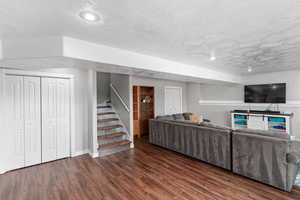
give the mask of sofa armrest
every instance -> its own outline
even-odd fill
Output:
[[[299,165],[300,163],[300,152],[290,152],[292,153],[288,153],[287,156],[287,162],[292,164]]]
[[[300,152],[300,141],[298,140],[292,140],[290,144],[290,152]]]

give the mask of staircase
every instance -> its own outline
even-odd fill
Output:
[[[112,154],[118,152],[130,149],[130,143],[128,134],[118,115],[114,110],[111,104],[109,103],[105,103],[97,106],[97,123],[98,125],[97,130],[98,134],[97,138],[98,142],[98,147],[99,157],[101,157]]]

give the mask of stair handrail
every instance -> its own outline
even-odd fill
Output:
[[[128,106],[124,101],[117,90],[112,83],[111,85],[110,83],[110,87],[111,87],[113,91],[119,99],[123,105],[127,112],[130,112],[130,110]]]

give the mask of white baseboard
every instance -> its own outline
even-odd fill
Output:
[[[132,142],[131,141],[130,148],[134,148],[134,143]]]
[[[77,151],[73,153],[72,152],[72,157],[74,157],[82,155],[89,153],[89,151],[87,150],[83,150],[81,151]]]
[[[89,152],[89,154],[92,158],[96,158],[99,157],[99,153],[97,152],[95,153]]]

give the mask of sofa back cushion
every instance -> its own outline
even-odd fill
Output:
[[[190,120],[190,116],[194,115],[192,114],[194,113],[185,112],[187,113],[183,113],[183,115],[185,119],[186,120]]]
[[[161,116],[157,116],[156,119],[159,120],[174,120],[174,117],[171,115],[163,115]]]
[[[288,134],[284,133],[282,133],[274,131],[257,130],[253,129],[239,129],[235,131],[238,132],[248,134],[260,135],[262,136],[273,137],[283,139],[288,139],[289,141],[290,137]]]
[[[188,120],[167,120],[165,121],[176,123],[176,124],[181,123],[184,125],[192,125],[199,126],[199,123]]]
[[[175,120],[185,120],[185,118],[183,114],[184,113],[177,113],[179,114],[174,114],[172,115]]]
[[[233,130],[231,128],[224,126],[217,125],[209,122],[202,122],[198,124],[201,126],[212,128],[224,130]]]
[[[157,116],[156,119],[161,120],[189,120],[190,116],[194,114],[192,113],[187,112],[185,113],[181,113],[170,115],[165,115]]]

